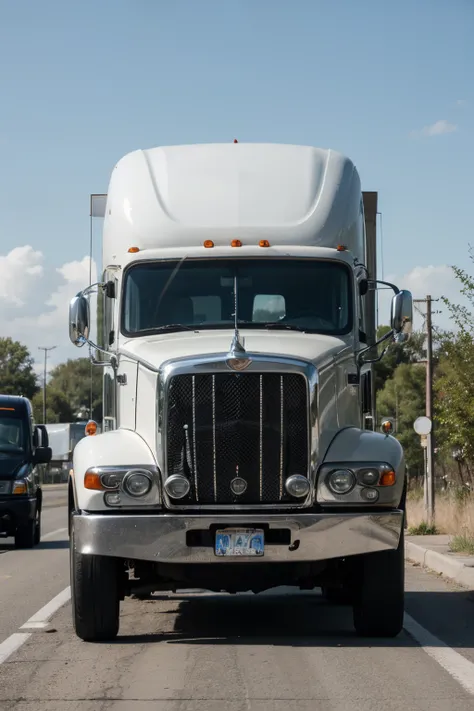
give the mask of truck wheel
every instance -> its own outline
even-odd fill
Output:
[[[70,545],[70,570],[71,592],[73,623],[76,635],[83,640],[93,642],[113,640],[117,636],[119,628],[120,602],[120,587],[119,566],[121,561],[114,558],[92,555],[83,555],[76,550],[74,536],[74,523],[72,523]]]
[[[35,543],[36,518],[27,521],[24,525],[17,527],[15,534],[15,547],[21,549],[30,549],[34,547]]]
[[[405,575],[404,558],[404,528],[402,527],[398,549],[369,554],[363,557],[360,570],[355,600],[353,606],[353,616],[355,629],[360,636],[369,637],[388,637],[392,638],[398,635],[403,628],[404,608],[404,579]]]
[[[41,510],[38,510],[37,513],[35,522],[34,537],[34,545],[39,545],[41,540]]]

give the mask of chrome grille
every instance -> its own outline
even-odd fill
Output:
[[[222,373],[213,374],[180,374],[170,378],[167,394],[167,476],[184,472],[192,484],[188,498],[180,500],[179,504],[275,504],[293,501],[286,494],[283,481],[292,474],[308,475],[308,410],[306,378],[302,375],[293,373]],[[237,475],[247,482],[247,490],[242,495],[233,495],[230,484]]]

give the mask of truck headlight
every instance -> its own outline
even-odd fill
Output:
[[[100,476],[100,480],[104,488],[113,490],[119,488],[123,478],[123,473],[112,472],[110,473],[105,473]]]
[[[99,466],[88,469],[84,476],[84,485],[85,489],[103,493],[103,501],[108,507],[133,508],[139,506],[161,506],[161,498],[160,475],[158,468],[153,466],[139,466],[135,467],[118,465],[116,466]]]
[[[167,493],[171,498],[175,499],[179,499],[183,498],[189,494],[190,488],[190,483],[188,478],[183,475],[179,474],[175,474],[167,478],[165,482],[164,487]]]
[[[356,479],[354,473],[348,469],[339,469],[331,472],[327,478],[327,485],[332,492],[336,494],[346,494],[353,490],[356,483]]]
[[[142,470],[131,470],[124,476],[123,485],[124,489],[130,496],[137,497],[146,496],[152,488],[152,480],[149,472]]]
[[[306,497],[309,493],[310,489],[310,483],[306,476],[296,474],[291,476],[286,480],[285,484],[285,488],[288,494],[293,497],[298,498],[302,498]]]
[[[360,496],[366,501],[374,503],[379,499],[379,492],[374,488],[362,488],[360,492]]]
[[[27,493],[28,491],[28,485],[26,480],[22,479],[18,479],[13,482],[13,486],[12,493],[15,495],[23,495]]]
[[[371,486],[377,484],[380,478],[380,471],[374,467],[370,469],[364,469],[359,472],[359,479],[363,485]]]
[[[402,494],[404,479],[392,466],[385,462],[340,462],[324,463],[318,470],[316,499],[319,504],[325,506],[358,506],[370,504],[379,506],[394,507],[399,507]]]

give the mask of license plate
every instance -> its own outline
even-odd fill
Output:
[[[225,529],[216,531],[215,548],[215,555],[220,556],[245,557],[264,556],[264,531],[259,529]]]

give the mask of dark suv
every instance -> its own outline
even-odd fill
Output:
[[[31,548],[40,542],[41,528],[42,493],[38,468],[38,464],[47,464],[51,459],[52,453],[49,444],[46,428],[41,425],[35,427],[30,400],[24,397],[0,395],[0,535],[14,536],[16,548]]]

